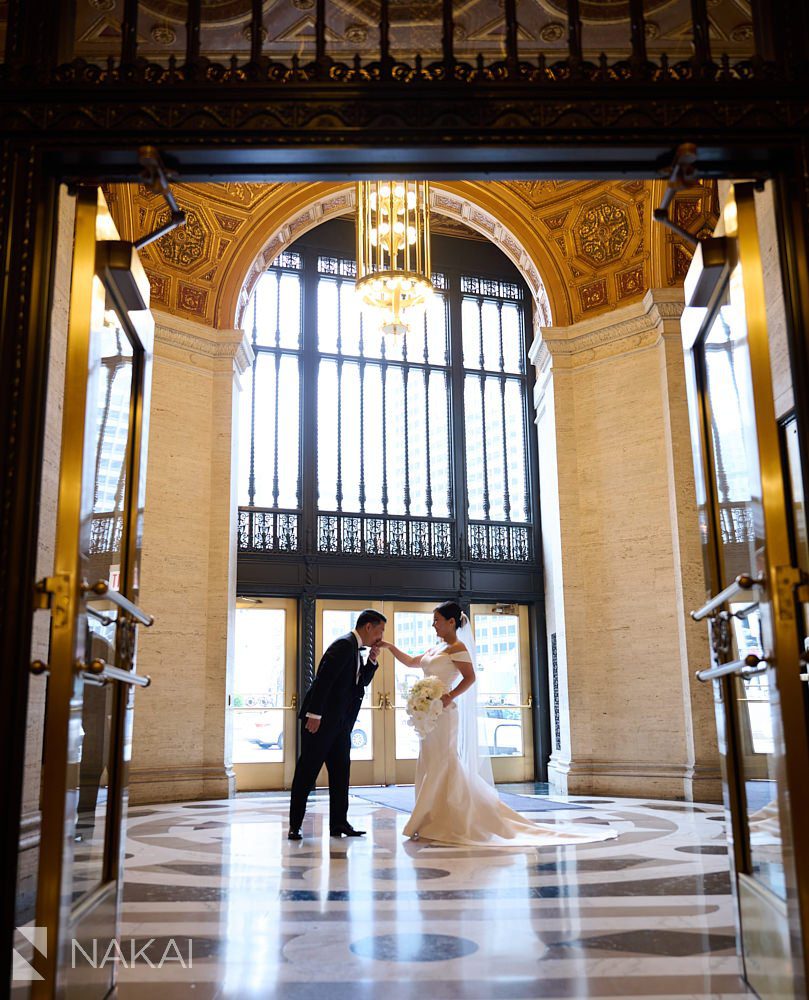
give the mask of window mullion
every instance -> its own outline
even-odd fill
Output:
[[[364,387],[366,362],[364,356],[364,327],[362,314],[360,311],[359,353],[360,359],[359,363],[360,411],[359,427],[360,431],[360,471],[359,494],[359,503],[361,515],[365,513],[366,498],[365,477],[365,460],[364,413]],[[364,520],[362,526],[363,538],[365,534]]]
[[[479,336],[480,351],[479,362],[480,371],[479,376],[481,403],[482,458],[483,462],[483,508],[485,521],[490,521],[490,502],[488,468],[488,455],[486,429],[486,413],[485,390],[486,379],[485,368],[484,336],[483,325],[483,299],[479,297],[478,302]]]
[[[511,507],[508,469],[506,409],[505,405],[506,385],[503,334],[502,312],[503,302],[498,300],[499,363],[500,371],[501,413],[503,468],[504,496],[504,515],[507,522],[511,522]]]
[[[424,367],[423,371],[425,406],[425,428],[426,472],[425,493],[426,515],[429,520],[432,516],[431,454],[430,415],[430,405],[429,401],[430,387],[429,353],[428,336],[428,316],[425,310],[424,319]]]
[[[449,283],[448,294],[449,317],[448,380],[449,429],[452,458],[449,479],[449,515],[456,520],[457,557],[460,561],[468,559],[468,499],[466,479],[464,403],[465,380],[462,329],[462,300],[458,275]]]
[[[409,520],[411,512],[409,455],[409,422],[408,399],[409,367],[407,360],[407,340],[405,335],[402,342],[403,370],[403,403],[404,447],[405,466],[404,471],[404,497],[405,515]]]
[[[317,254],[307,249],[303,253],[302,294],[302,386],[300,412],[302,488],[299,502],[302,508],[303,536],[303,551],[311,553],[316,551],[318,494],[317,471],[318,452],[317,431],[318,396],[318,289]]]
[[[280,363],[281,359],[280,344],[280,314],[281,276],[277,273],[276,278],[275,356],[274,417],[274,459],[273,478],[273,507],[278,508],[279,488],[278,464],[279,448],[279,425]]]
[[[337,458],[336,507],[338,514],[342,511],[343,492],[342,485],[342,379],[343,366],[342,345],[342,321],[340,287],[341,283],[338,278],[337,287],[337,314],[336,319],[337,329]]]
[[[255,418],[256,386],[258,351],[256,346],[257,342],[257,289],[253,294],[254,311],[252,333],[253,358],[252,365],[251,400],[250,447],[250,459],[248,489],[248,505],[252,507],[255,503]]]

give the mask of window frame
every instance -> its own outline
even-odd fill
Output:
[[[317,381],[320,358],[336,358],[334,352],[318,350],[318,280],[323,277],[350,282],[350,272],[338,265],[336,273],[324,273],[318,268],[319,257],[354,261],[353,241],[344,238],[334,241],[317,239],[318,229],[289,248],[301,256],[301,309],[299,432],[300,494],[297,510],[239,507],[239,558],[256,556],[275,559],[285,555],[305,555],[311,559],[361,558],[477,565],[499,563],[535,567],[540,555],[536,427],[531,417],[534,374],[528,355],[532,325],[532,298],[527,286],[513,265],[490,244],[482,246],[472,241],[452,238],[452,254],[433,251],[433,270],[444,275],[449,357],[445,367],[431,361],[426,368],[446,370],[448,378],[449,491],[452,502],[448,518],[425,515],[385,515],[389,521],[405,522],[408,538],[403,550],[390,545],[386,531],[383,550],[370,551],[364,543],[346,547],[341,544],[326,550],[318,543],[320,516],[354,518],[349,530],[363,532],[368,521],[375,521],[372,530],[380,531],[385,518],[372,513],[319,510],[317,476]],[[518,373],[490,371],[480,372],[484,378],[493,376],[520,382],[523,414],[524,471],[529,520],[514,519],[501,521],[472,518],[469,511],[464,418],[464,380],[478,371],[463,364],[462,300],[476,293],[462,290],[461,277],[488,283],[504,283],[522,294],[500,297],[500,301],[515,302],[520,311],[522,371]],[[434,526],[447,525],[452,538],[448,551],[441,551],[431,542]],[[290,518],[294,518],[295,547],[278,544],[288,532]],[[412,545],[409,533],[430,531],[427,544]],[[493,250],[502,260],[502,270],[476,258],[490,256]],[[509,538],[516,531],[523,536],[521,553],[515,558],[519,546]],[[425,369],[420,361],[408,361],[411,372]],[[472,526],[478,531],[477,544],[473,545]],[[448,239],[439,237],[434,243],[450,244]],[[499,298],[483,292],[481,299]],[[251,442],[250,453],[254,455],[255,441]],[[267,270],[277,270],[275,260]],[[343,358],[356,364],[354,356]]]

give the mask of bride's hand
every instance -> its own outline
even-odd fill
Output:
[[[453,699],[448,693],[441,696],[441,700],[442,704],[445,709],[449,707],[449,706],[453,701]]]
[[[381,638],[377,644],[378,648],[387,649],[393,649],[393,644]]]

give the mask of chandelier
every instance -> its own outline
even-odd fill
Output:
[[[356,291],[361,300],[363,312],[379,325],[381,331],[394,337],[405,334],[414,320],[421,315],[433,291],[431,280],[429,218],[429,186],[427,181],[360,181],[357,187],[357,270]]]

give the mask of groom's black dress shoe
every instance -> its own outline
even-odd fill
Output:
[[[358,830],[355,829],[348,824],[343,825],[330,828],[330,836],[337,837],[344,835],[348,837],[362,836],[365,835],[366,831]]]
[[[302,840],[302,835],[300,830],[290,829],[288,835],[288,840],[292,840],[297,841]]]

